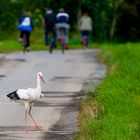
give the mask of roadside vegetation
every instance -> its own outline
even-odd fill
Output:
[[[86,98],[82,101],[81,106],[79,119],[78,123],[80,128],[80,130],[73,140],[139,140],[140,138],[140,81],[140,43],[127,43],[125,44],[104,44],[100,45],[101,49],[101,53],[99,54],[100,60],[108,65],[108,69],[106,77],[102,80],[100,84],[95,91],[89,93]]]
[[[9,32],[9,36],[8,34],[5,39],[0,40],[0,53],[7,53],[15,51],[23,51],[23,45],[18,41],[19,37],[19,33],[17,30],[15,33],[11,34],[11,37]],[[30,48],[31,46],[31,51],[40,50],[46,50],[46,46],[44,45],[43,34],[44,36],[43,31],[43,29],[37,28],[39,29],[35,29],[31,34],[31,39],[30,44],[31,42]]]
[[[23,45],[18,41],[19,37],[19,33],[17,30],[16,32],[10,35],[10,33],[4,38],[6,39],[0,40],[0,53],[7,53],[15,51],[23,51]],[[44,41],[44,32],[42,28],[38,28],[34,30],[31,34],[31,38],[30,45],[31,43],[30,47],[31,51],[44,50],[48,51],[48,46],[45,46]],[[69,48],[72,49],[81,49],[82,47],[82,45],[80,43],[80,33],[76,32],[78,33],[70,33],[69,38],[70,38],[69,41]],[[54,50],[60,50],[61,48],[62,47],[58,44],[57,43],[57,48]],[[90,43],[90,47],[92,48],[95,47],[95,43]]]

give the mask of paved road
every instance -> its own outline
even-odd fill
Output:
[[[82,96],[81,91],[86,90],[90,87],[91,83],[94,85],[102,78],[105,72],[105,66],[100,64],[99,63],[96,58],[96,52],[99,50],[73,50],[75,51],[68,50],[63,56],[61,52],[57,51],[52,54],[50,54],[46,51],[31,52],[26,54],[23,54],[19,52],[16,52],[5,55],[0,55],[0,113],[0,140],[50,140],[70,140],[72,136],[77,130],[76,122],[78,114],[79,104],[81,96]],[[44,74],[46,82],[46,86],[42,84],[42,90],[45,96],[45,97],[40,99],[35,104],[33,108],[32,113],[37,120],[43,128],[43,131],[36,131],[32,122],[29,118],[29,121],[28,119],[30,132],[27,134],[24,133],[24,106],[19,103],[11,102],[6,98],[6,94],[19,88],[36,87],[36,73],[40,71]]]

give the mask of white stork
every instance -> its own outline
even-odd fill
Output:
[[[37,75],[37,84],[36,88],[20,89],[17,90],[8,94],[7,97],[11,99],[12,100],[19,100],[23,101],[23,102],[25,106],[25,133],[29,132],[28,131],[27,122],[27,117],[28,113],[29,115],[33,121],[35,125],[36,128],[39,129],[41,128],[36,122],[32,116],[31,114],[31,110],[33,105],[36,100],[42,96],[44,95],[41,92],[41,79],[42,81],[45,85],[45,82],[43,78],[43,74],[40,72],[38,72]]]

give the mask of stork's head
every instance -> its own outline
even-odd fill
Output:
[[[38,74],[37,74],[40,79],[41,79],[44,84],[45,84],[45,83],[42,72],[38,72]]]

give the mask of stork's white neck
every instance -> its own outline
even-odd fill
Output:
[[[37,85],[36,89],[41,90],[41,82],[39,76],[37,76]]]

